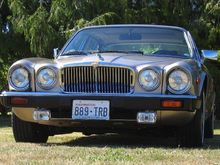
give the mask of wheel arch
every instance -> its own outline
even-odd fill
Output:
[[[203,72],[200,77],[199,90],[198,96],[202,97],[200,96],[202,96],[202,92],[204,91],[206,95],[207,93],[207,86],[208,82],[207,73]]]

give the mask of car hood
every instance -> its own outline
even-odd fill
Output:
[[[61,57],[55,61],[57,64],[65,67],[66,66],[70,66],[84,64],[90,64],[95,62],[100,64],[119,65],[124,65],[134,67],[142,65],[154,65],[154,64],[159,67],[163,67],[170,64],[186,60],[190,60],[190,59],[182,57],[170,56],[161,56],[163,55],[157,56],[151,56],[135,54],[130,54],[108,53],[104,53],[102,54],[82,55],[65,56]]]

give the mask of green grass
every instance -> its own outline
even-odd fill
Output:
[[[76,164],[139,164],[174,164],[172,165],[181,164],[207,164],[220,165],[220,129],[215,129],[215,137],[206,141],[206,145],[200,149],[193,149],[175,148],[173,144],[173,139],[151,138],[120,135],[96,135],[87,137],[79,133],[75,133],[50,137],[47,144],[15,143],[13,138],[12,131],[10,126],[9,119],[0,118],[0,165],[5,164],[14,164],[18,165],[23,164],[28,164],[32,165],[39,164],[51,165]],[[218,123],[217,127],[220,128]]]

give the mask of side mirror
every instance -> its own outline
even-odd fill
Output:
[[[218,58],[218,51],[216,50],[201,50],[202,54],[205,59],[217,60]]]
[[[56,59],[59,53],[59,48],[54,48],[53,51],[53,55],[54,59]]]

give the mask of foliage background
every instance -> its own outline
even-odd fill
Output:
[[[61,47],[70,36],[79,28],[90,25],[126,23],[151,24],[161,24],[182,26],[190,31],[194,37],[200,49],[220,49],[220,0],[145,0],[30,0],[0,0],[0,90],[6,87],[6,77],[8,68],[14,61],[26,57],[40,56],[38,57],[52,57],[52,48],[57,47]],[[217,100],[218,116],[220,116],[220,87],[219,83],[220,75],[220,67],[214,63],[208,64],[208,66],[216,81],[217,91]]]

